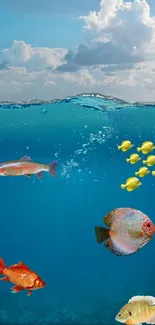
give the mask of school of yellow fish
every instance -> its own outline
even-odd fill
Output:
[[[139,162],[140,161],[142,161],[143,165],[147,165],[148,167],[144,167],[140,167],[138,171],[134,172],[137,177],[133,176],[126,179],[125,184],[121,184],[121,189],[125,189],[129,192],[130,192],[136,189],[142,185],[142,182],[141,182],[138,177],[139,177],[142,178],[150,173],[150,170],[147,168],[155,165],[155,155],[150,155],[145,158],[147,159],[142,160],[142,156],[141,158],[138,153],[132,153],[127,159],[126,157],[126,162],[131,164],[133,165]],[[137,147],[137,152],[142,152],[143,156],[151,152],[155,149],[155,145],[150,141],[146,141],[142,143],[141,147]],[[123,152],[125,152],[131,149],[131,148],[135,146],[128,140],[124,140],[117,148]],[[151,171],[152,176],[155,176],[155,170]]]

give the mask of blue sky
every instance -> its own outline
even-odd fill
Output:
[[[67,0],[0,0],[0,30],[2,30],[0,46],[0,95],[2,100],[26,100],[35,98],[48,99],[56,97],[60,98],[82,92],[100,92],[120,97],[129,100],[155,100],[154,90],[155,52],[155,0],[87,0],[83,1]],[[8,91],[8,83],[11,84]]]

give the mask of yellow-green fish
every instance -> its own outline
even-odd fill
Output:
[[[150,141],[145,141],[147,142],[143,142],[141,147],[137,147],[137,151],[140,152],[141,150],[143,154],[146,154],[150,152],[155,149],[155,148],[154,144]]]
[[[137,154],[131,154],[129,159],[128,157],[126,160],[126,162],[130,162],[131,164],[135,164],[136,163],[140,160],[141,160],[140,156]]]
[[[129,149],[133,147],[133,143],[132,145],[131,141],[126,140],[122,142],[121,145],[118,146],[118,150],[122,150],[124,152],[128,151]]]
[[[148,156],[146,160],[143,160],[143,164],[147,164],[148,167],[149,165],[149,167],[154,165],[155,163],[155,155],[152,155]]]
[[[126,189],[128,191],[132,191],[142,185],[142,184],[138,178],[136,177],[131,177],[127,179],[125,184],[121,184],[121,189]]]
[[[143,177],[150,173],[149,169],[146,167],[143,167],[139,168],[139,171],[134,173],[136,174],[134,175],[140,175],[138,176]]]
[[[149,296],[134,296],[129,300],[127,304],[123,306],[115,318],[116,321],[129,325],[140,325],[144,323],[151,324],[155,324],[155,297]]]

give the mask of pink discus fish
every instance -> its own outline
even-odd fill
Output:
[[[104,246],[108,249],[113,253],[120,256],[125,255],[130,255],[134,253],[140,249],[149,242],[154,234],[155,230],[155,226],[152,222],[147,215],[143,214],[142,212],[135,209],[129,208],[119,208],[109,212],[103,219],[104,223],[109,229],[103,227],[97,226],[95,228],[96,239],[99,244],[106,240]]]

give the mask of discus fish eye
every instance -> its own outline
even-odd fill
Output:
[[[129,316],[133,315],[132,314],[129,310]]]
[[[120,317],[121,317],[121,314],[117,315]]]
[[[148,228],[152,226],[151,225],[149,221],[146,225]]]

